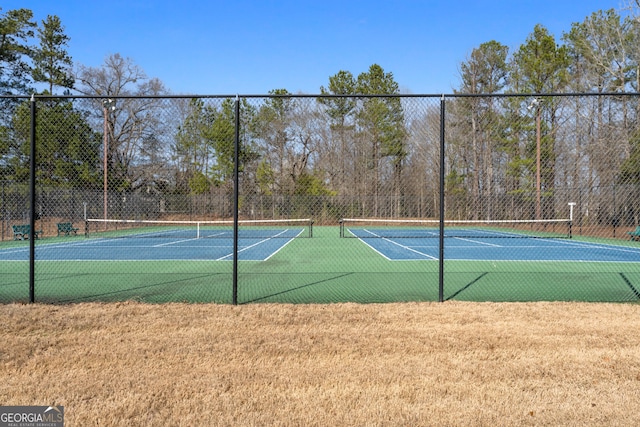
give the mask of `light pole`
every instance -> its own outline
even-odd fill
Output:
[[[535,215],[535,219],[541,219],[541,109],[539,100],[536,97],[527,108],[530,110],[535,107],[536,113],[535,119],[536,123],[536,196]]]
[[[108,211],[108,140],[108,132],[109,128],[108,123],[108,112],[115,110],[115,100],[111,99],[103,100],[104,123],[103,128],[103,201],[103,214],[105,222],[104,225],[106,230],[107,225]]]

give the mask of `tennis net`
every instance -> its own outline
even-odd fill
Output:
[[[140,220],[110,219],[86,219],[85,233],[87,237],[102,238],[162,238],[173,239],[234,238],[234,220],[204,221]],[[278,219],[274,220],[238,220],[238,237],[259,239],[309,237],[313,237],[313,221],[309,219]]]
[[[451,238],[571,238],[571,219],[544,219],[540,220],[444,220],[444,238]],[[440,234],[440,221],[431,219],[416,219],[342,218],[340,222],[340,237],[369,238],[438,238]]]

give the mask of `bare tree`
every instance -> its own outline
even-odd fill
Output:
[[[157,78],[148,78],[144,71],[130,59],[114,54],[107,57],[101,67],[96,68],[79,65],[75,73],[78,90],[81,94],[102,97],[92,100],[92,107],[99,118],[104,118],[106,134],[105,140],[107,157],[106,161],[109,178],[109,188],[113,190],[131,191],[154,185],[150,168],[157,167],[163,156],[161,152],[166,145],[158,142],[167,138],[160,115],[161,101],[146,97],[167,94],[164,84]],[[142,164],[143,158],[154,164]],[[109,101],[109,108],[105,107],[104,101]],[[137,98],[126,98],[130,96]]]

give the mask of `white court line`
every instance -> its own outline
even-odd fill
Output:
[[[288,232],[290,230],[286,229],[288,230],[284,230],[279,233],[275,235],[262,240],[238,250],[238,253],[242,252],[246,250],[257,246],[279,236],[284,233]],[[217,259],[216,260],[216,261],[220,261],[228,258],[233,256],[233,252]],[[286,244],[270,255],[266,258],[261,261],[264,261],[272,256],[277,252],[282,249],[282,247],[286,246],[292,239],[290,239]],[[301,230],[299,234],[297,235],[299,236],[304,230]]]
[[[122,240],[122,237],[117,237],[113,238],[98,238],[80,242],[54,243],[37,244],[36,249],[41,249],[72,248],[78,246],[88,246],[92,245],[96,248],[103,248],[104,246],[99,244]],[[156,245],[129,245],[107,246],[107,249],[123,249],[161,247],[182,242],[198,240],[199,239],[187,239],[178,241],[165,243]],[[237,252],[241,252],[261,244],[290,231],[288,228],[275,235],[243,248]],[[16,248],[4,250],[0,250],[0,257],[4,254],[20,253],[30,251],[28,246],[23,248]],[[208,245],[206,246],[196,245],[194,246],[181,246],[181,248],[194,248],[199,249],[229,247],[229,245]],[[272,253],[266,258],[260,261],[265,261],[277,253],[294,239],[305,231],[301,229],[298,234],[290,239],[276,251]],[[231,257],[233,253],[227,255],[217,259],[216,261],[225,259]],[[145,236],[149,236],[156,233],[146,233]],[[176,260],[182,260],[180,257]]]
[[[574,241],[558,239],[560,240],[554,240],[544,239],[547,241],[561,244],[571,246],[575,246],[580,248],[591,249],[601,249],[615,251],[631,253],[638,254],[640,255],[640,249],[631,248],[631,247],[611,245],[612,244],[604,244],[585,242],[574,240]]]
[[[358,241],[359,240],[364,244],[369,247],[375,252],[377,253],[384,258],[391,261],[392,260],[383,253],[378,250],[374,247],[370,245],[367,241],[362,239],[363,238],[358,237]]]
[[[107,239],[102,239],[98,240],[94,239],[81,241],[61,243],[60,242],[54,243],[44,243],[36,244],[35,248],[36,250],[43,249],[70,248],[77,246],[84,246],[93,244],[99,242],[118,240],[117,238],[111,238]],[[13,248],[4,250],[0,250],[0,255],[4,253],[15,253],[29,251],[29,246],[22,248]]]
[[[192,238],[174,241],[155,245],[151,246],[152,247],[160,247],[172,245],[185,242],[198,240],[206,237],[201,237],[200,238],[196,237],[197,238]],[[207,238],[214,238],[217,236],[221,236],[226,234],[228,233],[221,232],[220,233],[209,236],[207,236]]]
[[[404,249],[418,254],[434,260],[439,259],[436,257],[434,257],[422,252],[416,250],[408,246],[400,244],[394,241],[387,238],[381,236],[367,229],[362,230],[370,234],[388,242],[398,246]],[[357,238],[387,259],[391,259],[385,255],[381,254],[378,250],[374,248],[366,242],[361,238]]]
[[[0,251],[0,256],[4,254],[11,254],[15,253],[28,252],[29,250],[28,246],[27,248],[21,249],[8,249]]]
[[[295,237],[290,239],[283,245],[274,252],[271,254],[266,258],[262,261],[265,261],[269,259],[279,252],[280,251],[286,246],[294,240],[294,238],[300,236],[304,231],[305,230],[300,230],[300,231]]]
[[[640,250],[623,246],[619,246],[607,244],[602,244],[562,239],[536,238],[536,242],[545,242],[553,244],[548,246],[534,245],[527,245],[509,246],[499,245],[468,239],[457,237],[452,237],[453,239],[470,242],[476,245],[483,245],[502,249],[521,248],[544,249],[557,249],[563,245],[579,248],[590,249],[600,249],[615,252],[631,253],[640,255]],[[380,238],[405,249],[433,259],[439,259],[419,251],[415,250],[410,247],[398,243],[388,238],[385,238],[372,231],[367,229],[362,229],[367,233],[378,238]],[[364,238],[358,237],[359,240],[385,258],[391,261],[391,259],[369,244]],[[480,249],[484,246],[456,246],[456,248],[474,248]],[[508,236],[519,236],[521,235],[510,233],[499,233]]]
[[[493,244],[486,242],[482,242],[471,239],[464,238],[458,237],[453,237],[453,238],[458,240],[465,241],[476,244],[484,245],[492,247],[496,247],[501,248],[505,246]]]

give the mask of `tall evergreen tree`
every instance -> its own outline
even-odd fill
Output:
[[[524,44],[515,52],[511,66],[511,85],[514,92],[528,93],[551,93],[560,91],[566,85],[568,78],[568,70],[570,59],[567,46],[556,44],[554,36],[550,34],[546,28],[541,25],[536,25]]]
[[[525,93],[553,93],[562,91],[567,84],[569,75],[570,56],[567,47],[556,43],[555,38],[542,25],[536,25],[533,32],[515,53],[511,65],[511,75],[510,80],[512,89],[516,92]],[[536,219],[545,215],[542,196],[548,196],[552,194],[555,182],[555,135],[557,100],[547,97],[534,100],[530,105],[535,117],[534,131],[527,144],[526,151],[531,179],[531,190],[535,189],[536,196],[535,213]]]
[[[61,24],[60,19],[56,16],[49,15],[46,20],[42,20],[42,26],[38,28],[37,34],[39,41],[39,46],[34,49],[33,60],[34,65],[33,70],[33,79],[37,82],[43,82],[47,84],[49,94],[53,94],[53,88],[57,86],[65,89],[69,89],[73,88],[74,80],[71,74],[70,69],[72,65],[72,60],[66,50],[69,38],[64,32],[64,28]]]
[[[31,85],[30,76],[30,69],[28,63],[28,58],[32,53],[31,48],[28,44],[29,39],[34,36],[34,29],[37,25],[33,20],[33,12],[28,9],[19,9],[17,10],[12,10],[0,16],[0,93],[5,94],[28,94]]]
[[[491,193],[494,177],[495,148],[498,143],[502,119],[498,111],[497,99],[493,97],[464,97],[455,100],[454,116],[456,132],[452,139],[453,148],[461,151],[460,158],[464,160],[458,165],[462,170],[463,180],[450,179],[449,183],[460,183],[462,192],[470,192],[473,200],[479,200],[481,194],[487,195]],[[508,48],[497,41],[491,41],[483,44],[473,50],[470,56],[460,67],[461,89],[455,92],[474,95],[500,93],[506,85]],[[476,215],[491,216],[491,212],[484,212],[470,205],[468,201],[461,199],[457,200],[470,209]],[[448,173],[458,173],[458,170],[453,170]]]
[[[356,182],[347,179],[348,165],[354,161],[348,161],[352,154],[350,143],[355,126],[354,117],[357,105],[356,99],[351,97],[319,97],[318,102],[326,107],[326,113],[329,117],[331,134],[335,144],[339,146],[339,151],[331,150],[330,154],[333,158],[329,160],[329,166],[337,171],[330,175],[336,180],[335,187],[345,190],[356,190]],[[320,90],[322,95],[354,95],[356,90],[356,81],[351,72],[342,70],[330,77],[328,87],[321,86]],[[350,173],[352,179],[354,174]]]
[[[274,190],[282,194],[289,194],[293,193],[295,176],[287,167],[291,166],[287,163],[287,151],[292,142],[292,136],[289,128],[291,124],[295,105],[294,99],[288,97],[289,93],[286,89],[277,89],[269,92],[273,97],[268,98],[257,113],[256,119],[257,131],[262,144],[261,151],[262,156],[257,178],[263,191],[270,187],[270,191]]]
[[[232,189],[232,182],[235,166],[234,162],[235,148],[235,102],[231,99],[225,99],[217,110],[213,122],[206,132],[206,137],[213,150],[215,157],[215,161],[210,170],[215,185],[225,185],[229,191]],[[247,166],[257,158],[257,154],[254,150],[247,134],[240,140],[239,153],[240,172],[247,170]],[[240,104],[241,128],[249,122],[253,114],[253,110],[244,99]]]
[[[192,99],[189,104],[187,117],[182,121],[175,136],[174,153],[175,158],[178,162],[178,175],[176,179],[177,187],[182,190],[186,190],[187,185],[191,193],[198,194],[207,192],[210,187],[210,182],[207,176],[207,170],[209,166],[209,159],[212,155],[212,148],[207,140],[206,133],[213,124],[215,113],[212,107],[205,105],[202,99]]]
[[[86,118],[86,114],[76,110],[71,102],[64,100],[60,101],[39,102],[38,107],[38,125],[36,129],[37,152],[36,163],[39,183],[69,188],[98,188],[100,180],[99,158],[100,136],[92,130]],[[27,181],[29,169],[30,129],[31,123],[29,102],[24,102],[17,110],[13,119],[18,153],[12,160],[14,173],[12,178],[17,181]]]
[[[366,161],[374,175],[369,178],[373,197],[373,216],[380,215],[379,197],[381,188],[381,159],[391,158],[393,173],[392,184],[395,197],[394,209],[396,214],[399,213],[401,194],[402,161],[407,157],[406,146],[406,131],[404,127],[404,116],[400,98],[394,97],[362,98],[362,108],[358,113],[358,121],[364,137],[370,143]],[[368,72],[362,73],[357,77],[356,93],[366,95],[391,95],[399,93],[399,87],[391,72],[386,73],[380,65],[372,64]]]

